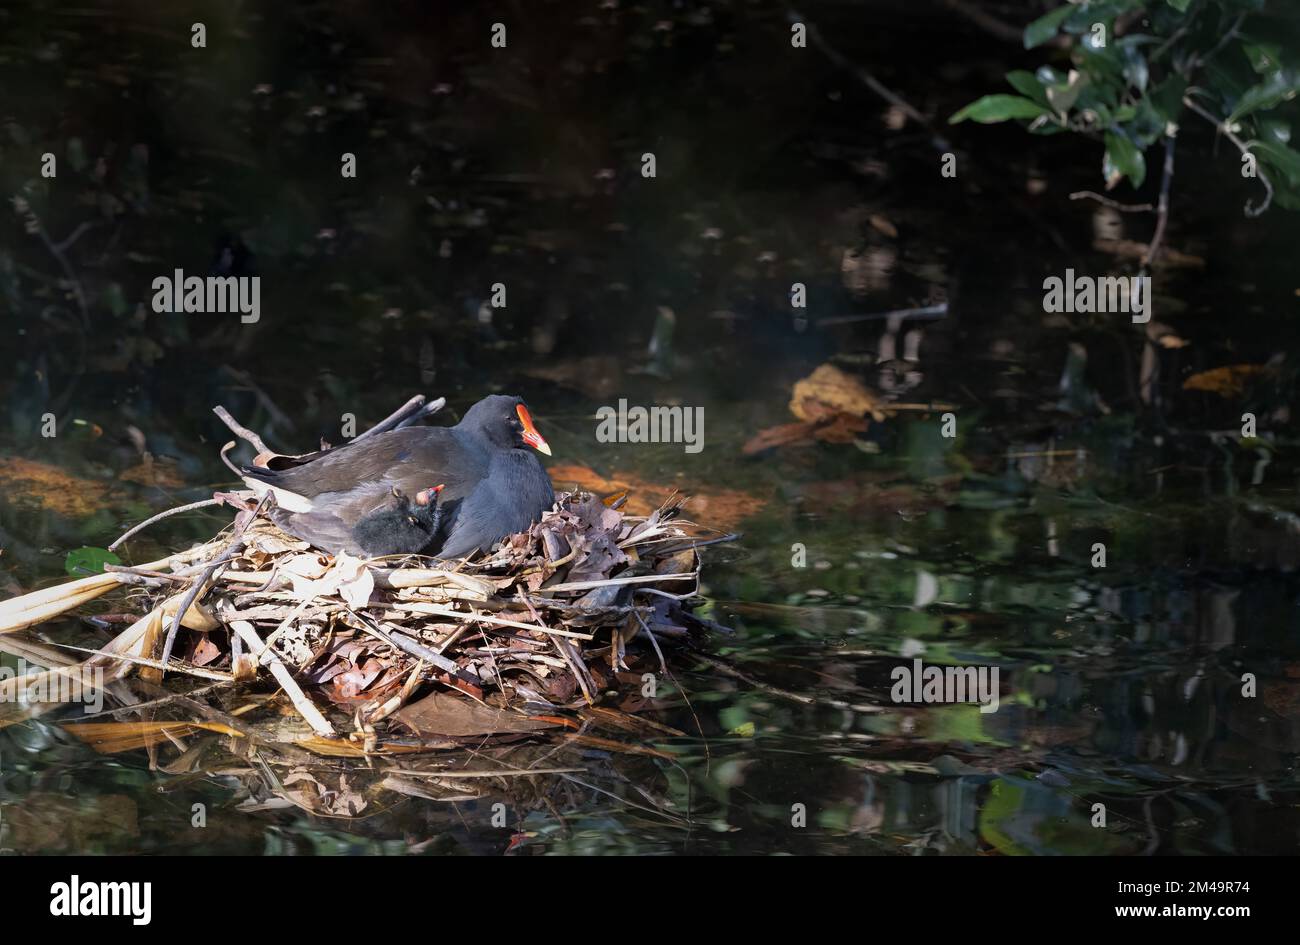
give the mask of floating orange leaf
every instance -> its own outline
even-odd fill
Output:
[[[104,504],[104,498],[108,491],[108,485],[103,482],[74,476],[54,465],[18,457],[0,457],[0,482],[4,483],[6,492],[14,498],[35,502],[43,508],[70,517],[83,517],[95,514]]]
[[[1242,395],[1249,380],[1265,371],[1264,365],[1239,364],[1215,368],[1195,374],[1187,378],[1182,385],[1184,390],[1194,390],[1210,392],[1225,398],[1234,398]]]
[[[766,503],[764,499],[739,490],[696,488],[688,484],[668,486],[643,480],[631,473],[616,471],[607,478],[589,467],[575,464],[562,464],[548,468],[556,489],[575,487],[602,496],[623,492],[627,492],[627,500],[621,511],[631,515],[649,515],[676,491],[684,492],[689,496],[684,505],[688,512],[722,528],[730,528],[761,510]]]
[[[858,379],[831,364],[822,364],[808,377],[796,382],[789,408],[798,419],[810,422],[819,422],[830,419],[836,414],[847,414],[857,417],[870,416],[879,423],[885,419],[882,400]]]

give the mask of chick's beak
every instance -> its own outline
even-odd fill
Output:
[[[517,414],[523,428],[521,436],[523,441],[545,455],[549,456],[553,453],[545,440],[538,432],[528,411],[524,405],[520,404],[517,407]]]

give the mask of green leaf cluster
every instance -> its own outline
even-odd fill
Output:
[[[1035,134],[1078,133],[1102,144],[1102,175],[1108,189],[1126,178],[1136,188],[1148,178],[1148,150],[1186,123],[1207,121],[1187,105],[1188,98],[1238,138],[1275,187],[1277,203],[1293,209],[1300,207],[1300,154],[1290,144],[1300,83],[1300,17],[1288,15],[1289,0],[1088,0],[1063,4],[1030,23],[1024,30],[1024,48],[1036,49],[1063,37],[1047,52],[1051,60],[1035,71],[1015,70],[1005,76],[1015,93],[988,94],[957,111],[949,120],[991,123],[1020,119]]]

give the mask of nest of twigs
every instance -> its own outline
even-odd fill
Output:
[[[236,753],[293,767],[288,777],[258,763],[260,790],[250,789],[250,804],[271,793],[312,811],[351,816],[368,805],[345,773],[327,787],[301,764],[310,756],[366,758],[373,782],[400,793],[431,797],[428,777],[451,778],[460,797],[475,769],[485,782],[563,771],[519,761],[518,747],[562,740],[607,751],[667,757],[644,741],[682,733],[636,713],[664,706],[662,690],[672,690],[671,656],[680,644],[717,626],[693,613],[700,573],[699,546],[720,539],[684,517],[678,499],[643,517],[621,512],[622,499],[563,492],[538,523],[473,559],[448,563],[418,556],[367,560],[327,555],[282,532],[246,496],[225,493],[223,500],[243,507],[230,528],[203,545],[142,566],[125,566],[0,603],[0,632],[15,646],[23,630],[119,588],[141,617],[83,661],[53,667],[40,676],[0,682],[9,720],[31,715],[127,677],[153,695],[142,712],[138,689],[127,705],[65,727],[104,752],[146,747],[159,767],[182,764],[196,734],[231,738]],[[428,760],[376,772],[375,759],[423,754]],[[444,761],[471,748],[479,766],[453,768]],[[163,764],[157,751],[171,743],[178,758]],[[59,699],[32,698],[30,692],[59,693]],[[484,770],[484,757],[503,765]]]

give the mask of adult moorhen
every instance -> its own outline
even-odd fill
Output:
[[[291,467],[273,470],[257,466],[240,469],[246,484],[260,496],[270,490],[277,500],[269,515],[285,531],[326,551],[371,556],[419,551],[442,558],[458,558],[489,547],[507,535],[524,530],[554,503],[553,485],[539,460],[527,447],[551,454],[520,397],[493,394],[473,405],[455,427],[409,427],[378,433],[358,442],[298,458]],[[405,495],[417,496],[412,509]],[[411,548],[428,535],[425,545]]]

